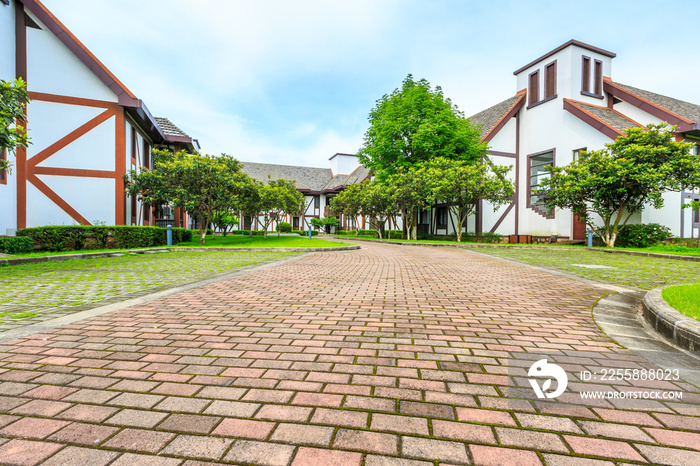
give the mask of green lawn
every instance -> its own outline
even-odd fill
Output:
[[[149,254],[129,254],[119,257],[95,258],[55,262],[46,262],[0,267],[0,332],[29,319],[32,322],[101,305],[107,302],[119,301],[175,286],[224,274],[239,267],[292,256],[295,252],[259,251],[176,251],[167,253]]]
[[[486,254],[557,270],[593,280],[644,289],[649,289],[672,284],[682,284],[695,282],[700,279],[700,262],[693,262],[651,257],[616,254],[607,254],[582,248],[473,248],[475,252]]]
[[[663,290],[662,293],[663,298],[675,309],[684,314],[697,320],[700,320],[700,283],[696,283],[689,285],[682,285],[670,287]]]
[[[327,247],[350,246],[352,244],[314,238],[310,239],[306,237],[296,236],[278,236],[270,233],[266,239],[262,236],[255,235],[251,237],[242,235],[216,236],[214,240],[208,235],[205,241],[205,247],[251,247],[255,248],[270,247],[289,247],[293,248],[308,247]],[[202,247],[198,238],[190,242],[177,244],[177,246],[192,247]]]
[[[129,251],[133,249],[139,250],[148,249],[152,248],[139,247],[141,248],[123,249],[88,249],[76,251],[72,250],[66,251],[40,251],[29,253],[25,253],[9,255],[3,259],[10,259],[32,257],[63,255],[85,254],[90,253],[110,252],[115,253],[120,252]]]

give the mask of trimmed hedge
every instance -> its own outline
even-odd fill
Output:
[[[308,230],[306,231],[298,231],[298,234],[301,236],[308,236]],[[312,236],[316,236],[318,235],[318,231],[314,230],[312,230]]]
[[[33,252],[33,244],[32,239],[27,237],[18,236],[16,237],[0,237],[0,253],[8,254],[12,254],[27,253]]]
[[[669,240],[672,236],[670,229],[665,226],[655,223],[648,224],[627,224],[619,233],[615,242],[615,247],[623,247],[644,248],[652,246],[662,241]],[[605,244],[600,236],[594,234],[593,243],[594,246],[605,246]]]
[[[35,249],[51,251],[121,248],[132,248],[161,246],[167,244],[167,228],[143,226],[47,226],[41,227],[22,229],[17,232],[18,237],[26,237],[31,238]],[[181,228],[172,228],[173,236],[173,244],[192,241],[192,230]]]
[[[276,230],[282,233],[291,233],[292,229],[292,227],[290,223],[286,222],[281,222],[277,225]]]

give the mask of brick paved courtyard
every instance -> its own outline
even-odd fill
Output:
[[[634,388],[683,389],[683,402],[598,399],[576,404],[545,403],[523,397],[527,368],[508,367],[509,352],[549,352],[568,359],[568,368],[645,366],[645,362],[604,336],[590,317],[593,304],[609,291],[464,250],[370,244],[360,251],[319,253],[134,307],[85,320],[0,346],[0,460],[3,464],[130,465],[228,464],[409,466],[442,464],[525,465],[700,464],[700,389],[682,382],[619,382],[602,388],[622,390]],[[569,379],[571,388],[594,386]]]

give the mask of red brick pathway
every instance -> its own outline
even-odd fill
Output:
[[[599,353],[618,363],[636,358],[603,335],[591,319],[591,307],[606,291],[574,281],[458,249],[371,245],[361,251],[321,253],[120,311],[114,312],[0,346],[0,464],[130,465],[191,465],[209,463],[280,465],[387,465],[406,466],[440,464],[521,465],[603,465],[636,463],[700,465],[700,392],[685,383],[659,383],[659,387],[685,389],[683,402],[590,400],[590,404],[564,407],[525,399],[507,399],[509,382],[529,386],[507,372],[508,351],[553,351],[582,360]]]

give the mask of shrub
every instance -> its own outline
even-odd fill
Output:
[[[462,237],[462,242],[469,242],[497,244],[502,242],[503,235],[498,234],[489,232],[485,232],[480,234],[472,233],[465,233]]]
[[[286,222],[281,222],[276,226],[276,231],[280,232],[281,233],[289,233],[292,231],[292,227],[290,223]]]
[[[306,231],[298,231],[298,234],[301,236],[308,236],[308,230]],[[312,236],[316,236],[318,235],[318,231],[314,230],[312,230]]]
[[[52,251],[116,248],[131,248],[161,246],[167,244],[167,228],[143,226],[47,226],[19,230],[17,234],[22,237],[30,237],[36,249]],[[173,238],[173,244],[192,241],[192,231],[182,228],[172,228]]]
[[[390,239],[403,239],[403,231],[401,230],[388,230],[386,231],[385,232],[385,236]]]
[[[376,230],[372,229],[366,229],[362,230],[363,229],[359,230],[359,235],[361,236],[365,235],[363,236],[369,235],[376,236]]]
[[[17,236],[19,237],[0,237],[0,253],[10,254],[29,253],[33,251],[33,242],[31,238],[27,237]]]
[[[652,246],[661,241],[667,240],[672,237],[669,227],[654,223],[648,224],[638,224],[628,225],[620,232],[616,241],[615,246],[624,247],[629,247],[644,248]]]
[[[350,231],[346,230],[336,230],[334,234],[337,235],[354,235],[355,233],[355,231],[354,230]]]

